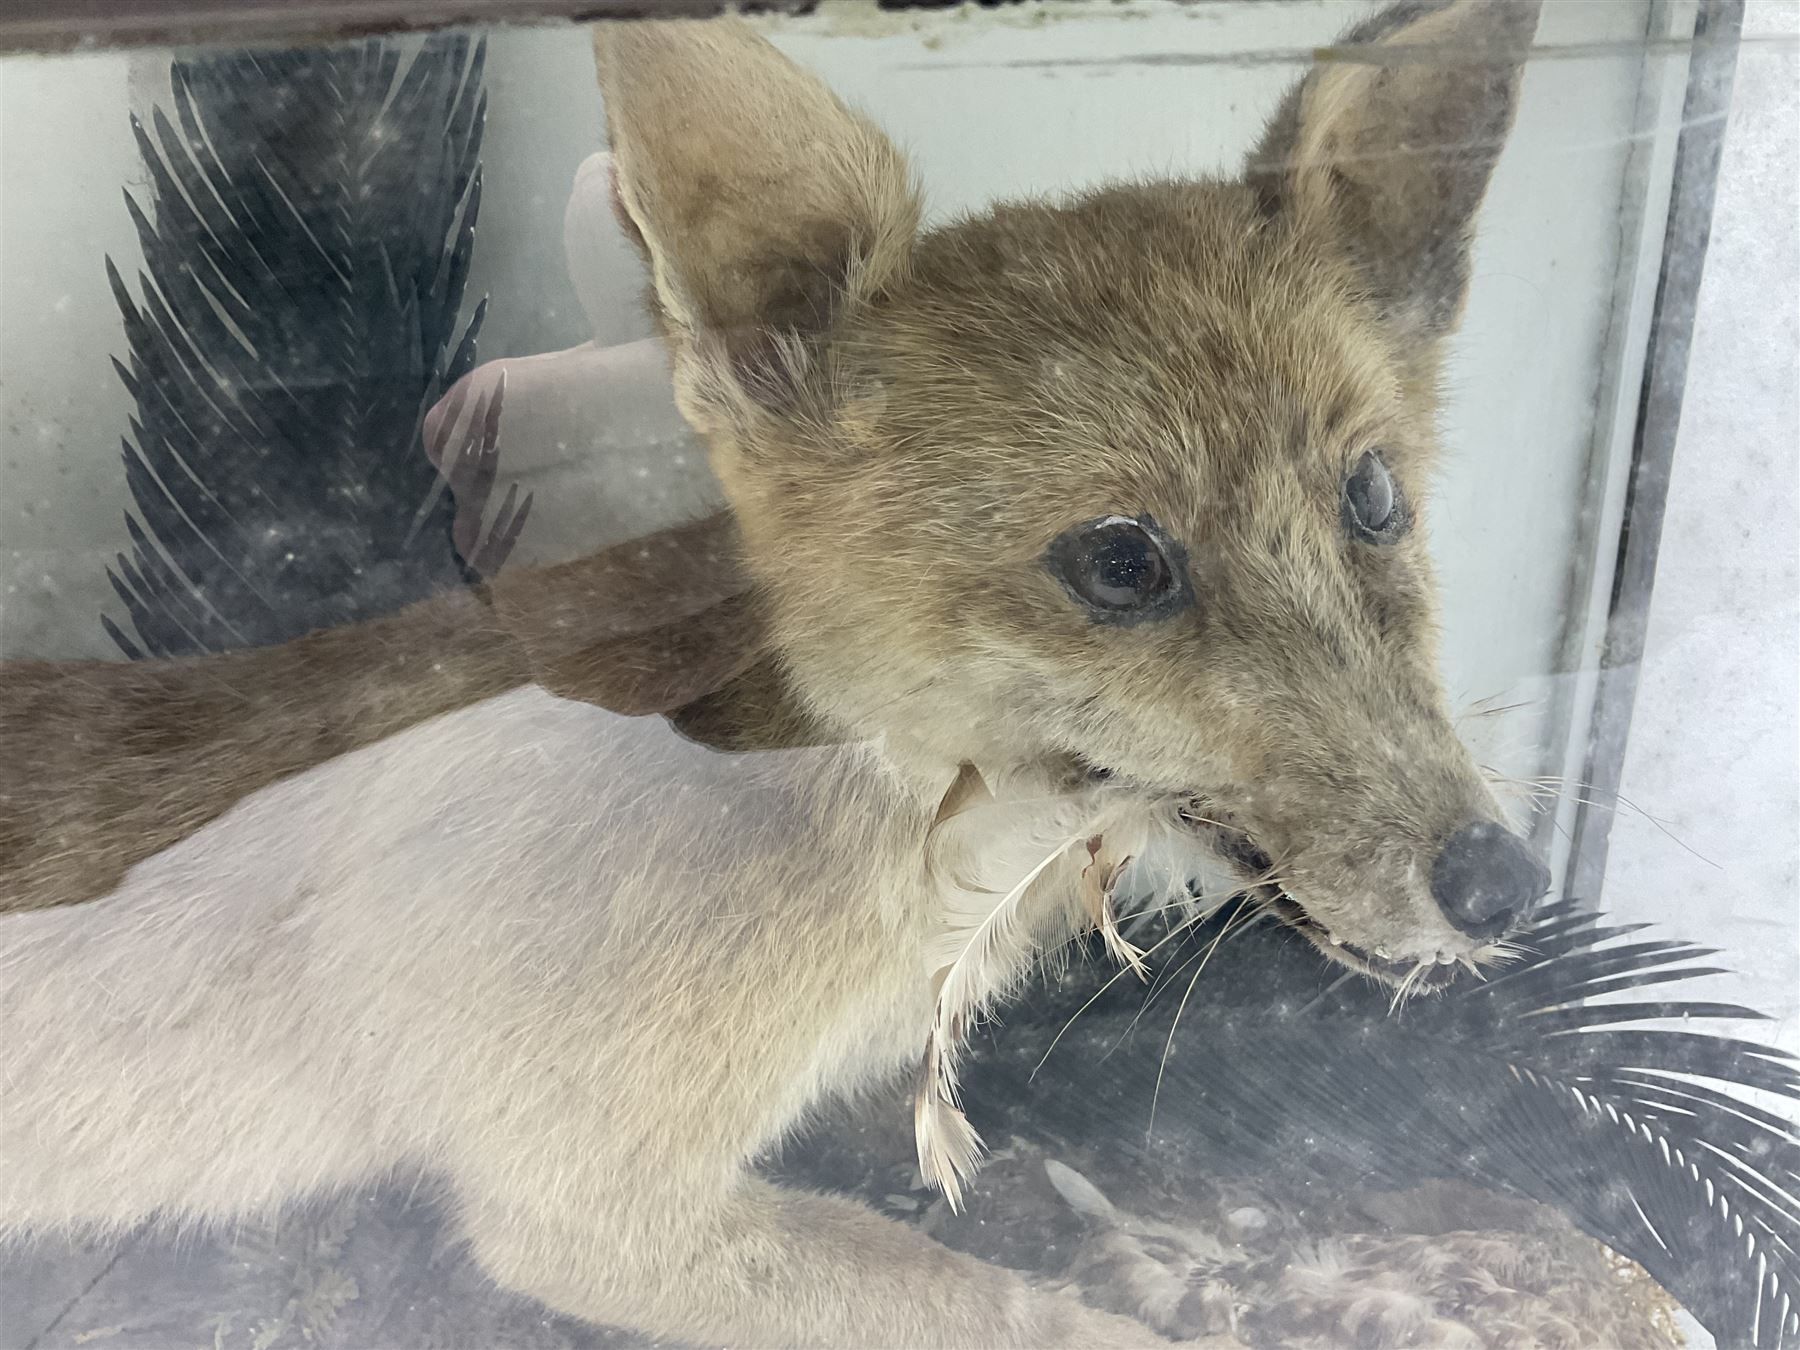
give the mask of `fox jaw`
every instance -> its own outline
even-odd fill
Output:
[[[1016,203],[922,233],[918,198],[898,150],[741,24],[634,25],[601,47],[621,211],[649,257],[684,414],[708,437],[793,691],[820,719],[883,745],[891,761],[933,783],[965,761],[990,774],[1018,771],[1115,811],[1124,803],[1197,867],[1221,868],[1336,962],[1417,990],[1485,957],[1547,887],[1548,875],[1512,832],[1451,725],[1435,666],[1432,584],[1425,546],[1440,347],[1462,309],[1472,221],[1510,122],[1535,6],[1471,0],[1397,6],[1351,37],[1380,45],[1432,41],[1471,55],[1465,72],[1419,61],[1321,67],[1290,96],[1241,180],[1115,185],[1063,203]],[[709,120],[708,101],[736,95],[761,115]],[[1449,140],[1454,153],[1410,155]]]

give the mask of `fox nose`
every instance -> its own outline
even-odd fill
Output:
[[[1549,874],[1518,837],[1498,824],[1479,822],[1461,828],[1446,841],[1433,866],[1430,879],[1431,893],[1448,919],[1463,933],[1482,938],[1498,935],[1549,888]]]

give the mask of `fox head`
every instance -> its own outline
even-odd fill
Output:
[[[762,599],[781,678],[820,721],[930,764],[1067,766],[1070,781],[1136,795],[1246,880],[1279,884],[1278,911],[1333,958],[1391,980],[1478,955],[1544,891],[1548,876],[1511,831],[1451,724],[1436,668],[1432,579],[1426,548],[1440,350],[1465,301],[1472,225],[1512,116],[1537,6],[1506,0],[1399,4],[1349,35],[1351,58],[1320,65],[1285,100],[1240,179],[1111,185],[1064,202],[1015,202],[927,231],[903,155],[876,129],[737,20],[607,25],[597,43],[620,213],[646,255],[683,414],[708,441]]]

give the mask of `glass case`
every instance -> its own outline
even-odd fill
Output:
[[[546,3],[27,4],[0,26],[0,945],[2,1342],[23,1347],[773,1344],[1790,1345],[1800,1342],[1800,516],[1796,10],[1778,0],[1045,0],[987,8],[827,3],[792,13]]]

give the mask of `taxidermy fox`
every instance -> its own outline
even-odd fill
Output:
[[[640,557],[525,574],[366,627],[168,667],[18,667],[8,675],[8,871],[4,953],[0,1217],[9,1231],[230,1219],[405,1168],[446,1179],[474,1252],[497,1280],[574,1315],[675,1337],[764,1345],[1124,1346],[1155,1334],[947,1249],[844,1198],[776,1188],[752,1169],[820,1100],[915,1074],[923,1167],[952,1191],[976,1145],[954,1105],[956,1035],[1045,951],[1091,923],[1135,966],[1110,908],[1129,859],[1159,858],[1179,878],[1219,873],[1341,964],[1381,980],[1424,988],[1486,958],[1548,884],[1454,734],[1433,665],[1432,590],[1423,538],[1439,350],[1462,308],[1473,222],[1514,110],[1535,4],[1403,3],[1366,24],[1287,98],[1240,180],[1113,185],[1060,204],[1017,203],[925,233],[907,166],[883,136],[736,20],[607,25],[597,41],[620,211],[646,255],[683,414],[708,443],[732,517],[664,535]],[[55,890],[95,856],[87,905]]]

